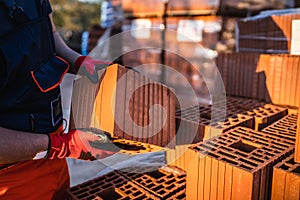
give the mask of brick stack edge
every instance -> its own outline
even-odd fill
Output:
[[[156,200],[185,199],[186,177],[186,173],[179,169],[169,166],[164,166],[160,168],[150,167],[143,168],[133,167],[114,171],[102,176],[70,188],[67,192],[69,197],[74,200],[81,199],[83,200],[94,199],[104,200],[109,199],[111,200],[116,199],[124,200],[139,199]]]
[[[295,162],[300,163],[300,102],[299,100],[298,114],[297,129],[296,139],[295,154],[295,158],[294,156]]]
[[[271,193],[271,188],[272,172],[273,166],[292,153],[294,146],[287,143],[284,138],[271,138],[265,133],[242,127],[237,127],[219,136],[203,142],[193,145],[185,152],[185,156],[190,158],[190,163],[187,172],[187,199],[245,199],[260,200],[270,199]]]
[[[261,100],[275,104],[292,106],[297,107],[300,97],[300,84],[298,80],[300,79],[300,56],[285,54],[261,54],[248,52],[250,53],[243,53],[219,54],[216,60],[216,64],[219,70],[224,83],[227,95],[232,96],[244,97]]]
[[[293,154],[276,165],[275,166],[273,170],[273,175],[272,196],[272,200],[299,200],[300,198],[300,164],[295,162],[294,160],[294,156]]]

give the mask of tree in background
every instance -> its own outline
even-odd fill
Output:
[[[51,0],[53,11],[53,18],[56,25],[56,26],[61,27],[68,30],[81,31],[86,30],[93,24],[100,24],[100,9],[101,3],[94,3],[80,2],[77,0]]]

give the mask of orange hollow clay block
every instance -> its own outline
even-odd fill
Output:
[[[162,84],[153,81],[136,71],[117,64],[108,67],[104,70],[99,71],[98,74],[101,78],[98,84],[93,84],[85,77],[80,78],[74,82],[71,113],[72,112],[70,128],[97,128],[107,132],[114,136],[119,138],[153,144],[160,146],[175,146],[173,140],[175,136],[175,95],[172,89]]]

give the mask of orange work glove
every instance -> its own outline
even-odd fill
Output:
[[[112,63],[104,61],[98,60],[94,60],[92,57],[88,56],[79,56],[76,60],[74,64],[76,72],[77,74],[78,72],[81,74],[79,75],[84,75],[88,77],[90,81],[96,84],[99,80],[97,72],[98,70],[103,69],[112,64]],[[78,71],[80,70],[80,72]]]
[[[47,158],[49,159],[58,158],[63,158],[67,157],[71,158],[87,160],[92,160],[101,159],[112,155],[119,150],[111,143],[110,143],[109,139],[104,133],[100,135],[93,134],[93,133],[80,130],[70,130],[67,134],[63,133],[57,134],[49,134],[49,146]]]

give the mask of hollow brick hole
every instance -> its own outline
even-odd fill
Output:
[[[296,167],[293,171],[292,169],[292,172],[297,174],[300,175],[300,166]]]
[[[208,120],[211,120],[211,115],[208,113],[201,113],[200,116],[202,118],[204,118]]]
[[[166,174],[160,172],[156,170],[156,171],[147,172],[146,174],[150,176],[155,179],[158,179],[162,177],[166,176]]]
[[[100,193],[98,193],[98,196],[102,198],[102,199],[106,199],[115,200],[122,198],[122,197],[119,193],[118,194],[112,186],[111,188],[109,188]]]
[[[146,148],[142,146],[131,144],[127,144],[120,142],[114,142],[114,145],[118,146],[119,148],[124,150],[135,151],[146,150]]]
[[[249,142],[244,140],[240,140],[230,145],[230,147],[241,151],[246,153],[250,153],[260,147],[261,146],[252,142]]]

